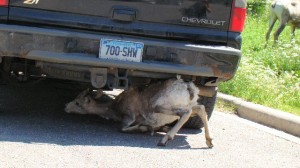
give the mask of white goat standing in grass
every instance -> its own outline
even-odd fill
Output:
[[[276,21],[279,20],[280,23],[279,27],[274,34],[274,43],[278,43],[278,38],[281,33],[287,24],[291,26],[291,34],[292,34],[291,38],[292,40],[295,35],[295,29],[300,27],[300,0],[276,0],[271,4],[270,11],[270,18],[269,29],[267,33],[266,34],[266,46],[270,35]]]
[[[212,140],[209,133],[207,114],[203,105],[198,105],[197,101],[199,90],[192,82],[185,82],[182,80],[170,79],[163,82],[159,82],[142,89],[134,88],[132,87],[118,95],[114,100],[107,98],[103,92],[99,91],[94,94],[87,90],[83,92],[74,100],[66,105],[65,111],[69,113],[91,114],[95,114],[107,119],[111,119],[122,122],[122,131],[127,132],[146,132],[148,131],[153,132],[161,130],[167,132],[158,144],[162,146],[166,145],[167,141],[173,139],[176,134],[179,130],[192,115],[197,115],[201,118],[204,125],[206,142],[209,148],[213,147]],[[175,122],[173,121],[177,121],[175,125],[169,131],[165,125]]]

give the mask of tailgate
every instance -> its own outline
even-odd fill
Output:
[[[173,37],[198,38],[198,40],[205,39],[200,35],[209,34],[217,36],[222,31],[227,32],[229,25],[232,0],[87,0],[10,0],[10,14],[9,21],[33,22],[41,24],[65,26],[68,27],[76,27],[88,29],[93,29],[112,32],[139,33],[145,35],[153,35]],[[226,41],[226,39],[215,37],[215,41]]]

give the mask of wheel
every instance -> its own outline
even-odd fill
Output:
[[[3,85],[7,84],[9,80],[9,75],[10,71],[11,63],[12,58],[8,57],[4,57],[0,58],[2,59],[0,63],[0,84]]]
[[[213,97],[209,97],[199,96],[198,103],[205,106],[205,110],[206,110],[208,116],[208,120],[209,120],[213,112],[216,100],[217,94],[217,92]],[[203,127],[204,126],[202,121],[200,117],[198,116],[193,116],[185,123],[184,128],[199,129]]]

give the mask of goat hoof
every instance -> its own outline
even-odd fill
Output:
[[[167,143],[169,139],[169,136],[167,135],[165,135],[157,145],[160,146],[166,146]]]
[[[160,142],[156,145],[159,146],[164,146],[162,147],[166,146],[166,143]]]
[[[208,148],[213,148],[215,146],[212,144],[212,140],[206,140],[206,145],[207,143]]]

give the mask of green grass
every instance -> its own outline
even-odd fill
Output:
[[[290,27],[286,27],[279,38],[279,42],[277,45],[273,45],[273,34],[279,23],[275,25],[267,48],[265,48],[265,35],[268,29],[269,19],[268,10],[264,10],[261,14],[249,14],[247,20],[243,34],[243,44],[242,49],[243,55],[241,63],[236,75],[233,79],[220,85],[220,91],[229,94],[242,98],[246,100],[299,115],[300,115],[300,38],[300,34],[296,31],[295,41],[290,42]]]

